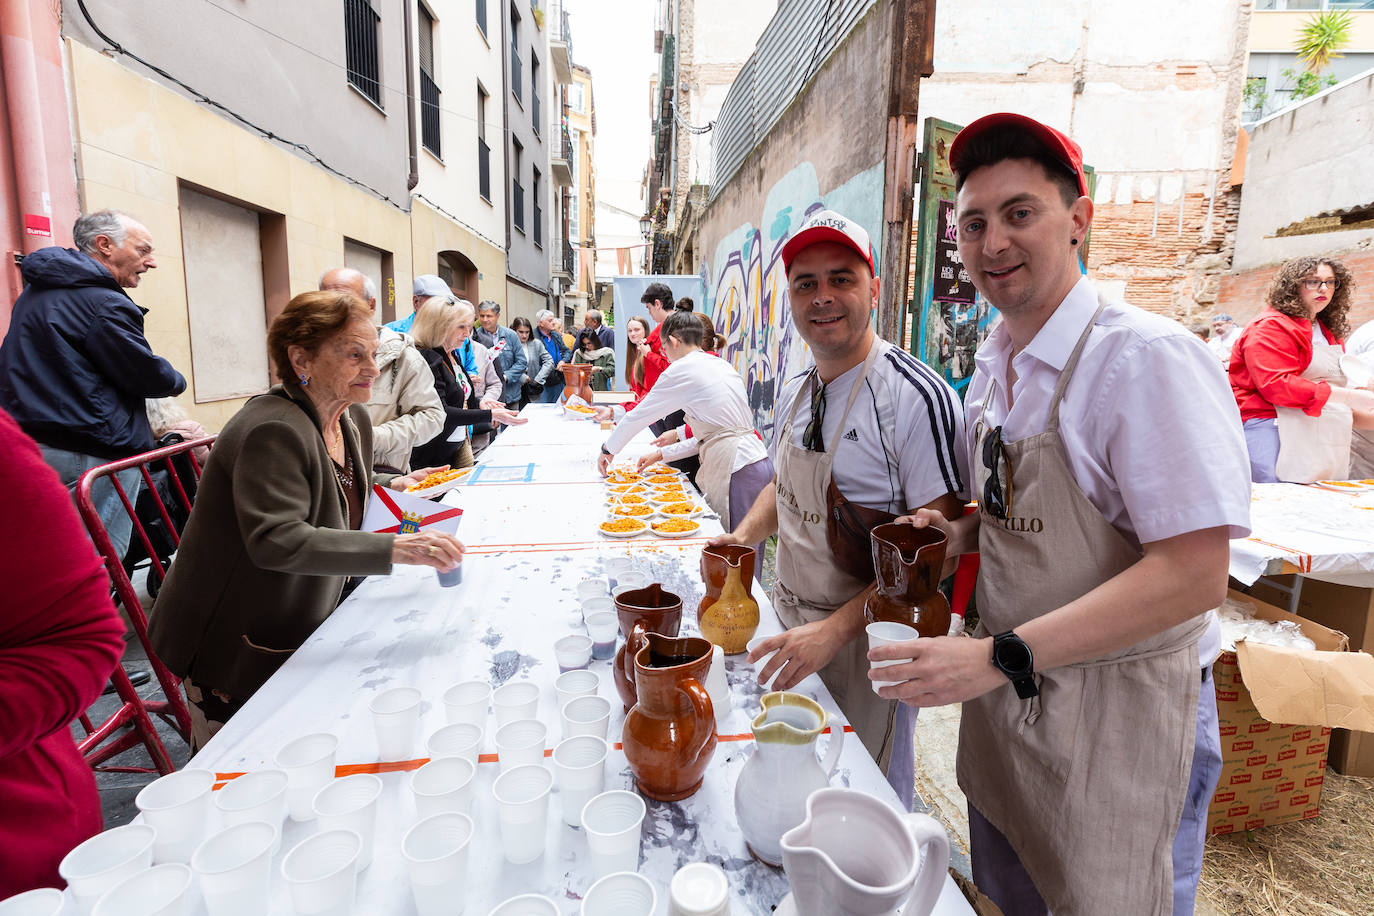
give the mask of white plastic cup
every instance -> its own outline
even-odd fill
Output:
[[[548,801],[553,782],[553,774],[543,766],[520,766],[500,774],[494,782],[492,792],[497,804],[503,848],[507,861],[517,865],[532,862],[543,854],[546,841]]]
[[[171,863],[186,864],[194,850],[209,832],[212,825],[213,808],[211,794],[216,778],[215,773],[204,769],[184,769],[161,777],[144,787],[136,796],[135,803],[145,821],[157,831],[152,857],[156,864]]]
[[[288,853],[281,865],[281,873],[289,888],[295,912],[304,916],[328,913],[334,916],[345,916],[352,912],[356,896],[356,881],[363,840],[355,833],[347,830],[326,830],[303,841]]]
[[[496,731],[495,739],[500,770],[504,772],[519,766],[542,765],[547,744],[548,730],[545,724],[535,719],[520,719],[503,726]]]
[[[556,658],[561,672],[565,673],[569,671],[585,668],[591,659],[593,643],[589,637],[581,635],[571,635],[560,638],[556,641],[554,646]]]
[[[505,901],[489,911],[488,916],[559,916],[560,912],[555,901],[543,895],[533,894],[527,894],[511,898]]]
[[[409,780],[419,818],[424,819],[441,813],[466,813],[470,808],[472,781],[477,769],[473,763],[461,757],[446,757],[432,760],[411,773]]]
[[[670,916],[726,916],[729,911],[729,883],[726,875],[720,867],[706,862],[695,862],[684,866],[675,873],[669,884]]]
[[[467,873],[468,846],[474,832],[474,823],[466,814],[449,812],[436,814],[422,820],[405,833],[401,846],[419,916],[459,916],[463,911],[468,888]]]
[[[581,811],[587,802],[604,791],[605,775],[605,764],[610,746],[604,739],[594,735],[583,735],[566,739],[555,748],[553,756],[564,823],[574,827],[581,826]]]
[[[618,631],[618,618],[614,612],[607,610],[586,615],[585,622],[589,637],[592,641],[592,657],[599,660],[610,659],[615,653]]]
[[[339,738],[327,732],[306,735],[292,741],[279,750],[275,758],[276,766],[287,774],[287,800],[289,815],[293,821],[301,822],[314,820],[313,800],[318,791],[334,779],[335,773],[335,759]]]
[[[765,667],[776,653],[776,649],[761,657],[751,664],[756,673],[756,680],[767,689],[782,669],[777,672],[767,681],[762,680],[762,673]],[[761,642],[772,637],[764,636],[758,636],[746,642],[746,653],[752,653]]]
[[[613,596],[617,596],[625,591],[643,588],[649,584],[649,575],[642,571],[632,569],[617,576],[617,587],[612,591]]]
[[[58,864],[59,875],[68,883],[79,914],[89,914],[100,896],[130,876],[147,869],[152,865],[156,830],[148,824],[128,824],[95,835],[72,849]]]
[[[609,594],[610,584],[606,577],[598,576],[582,580],[576,585],[576,593],[580,599],[600,597],[605,597]]]
[[[312,803],[323,831],[347,830],[357,834],[362,843],[357,859],[357,871],[365,870],[372,862],[375,831],[377,802],[384,785],[377,775],[363,773],[351,775],[336,780],[319,791]]]
[[[155,866],[126,878],[99,899],[92,916],[190,916],[194,902],[192,869],[182,863],[169,863]]]
[[[0,902],[0,916],[58,916],[65,904],[62,892],[54,888],[39,888],[12,896]]]
[[[890,621],[880,621],[866,625],[866,630],[870,650],[878,647],[916,639],[920,636],[912,626]],[[895,659],[881,662],[870,662],[870,669],[882,668],[903,663],[911,659]],[[891,686],[904,682],[900,681],[882,681],[874,680],[871,685],[875,693],[884,686]]]
[[[580,599],[583,621],[594,614],[603,612],[614,613],[614,602],[609,595],[604,594],[596,597]]]
[[[463,758],[473,764],[477,764],[483,737],[482,727],[469,723],[458,723],[444,726],[434,733],[426,743],[426,749],[431,760],[449,757]]]
[[[236,916],[252,913],[265,913],[268,909],[273,855],[279,844],[279,826],[260,821],[249,821],[228,827],[204,841],[191,856],[191,867],[197,878],[209,916]]]
[[[451,724],[469,723],[478,726],[485,732],[488,710],[491,700],[492,690],[488,682],[473,680],[456,684],[445,691],[442,698],[445,706],[447,722]]]
[[[583,898],[580,909],[581,916],[653,916],[657,903],[657,894],[653,884],[642,875],[628,871],[607,874],[593,883]]]
[[[631,558],[624,556],[608,557],[602,562],[610,581],[611,588],[618,586],[620,577],[626,573],[634,572],[634,563]]]
[[[534,718],[537,710],[540,691],[537,685],[529,681],[517,681],[506,684],[492,691],[492,704],[495,712],[498,728],[516,720]]]
[[[638,869],[642,823],[647,810],[643,799],[636,793],[624,790],[612,790],[598,795],[589,800],[581,812],[582,825],[587,837],[591,873],[598,878],[616,872],[631,872]]]
[[[230,781],[214,794],[214,804],[219,809],[224,825],[231,826],[254,822],[266,823],[276,828],[279,834],[273,852],[280,847],[280,834],[287,812],[287,799],[288,777],[284,771],[272,769],[247,773]]]
[[[409,687],[400,687],[385,691],[372,699],[369,705],[372,716],[378,744],[379,759],[383,761],[396,761],[409,759],[415,751],[421,696],[420,690]]]
[[[609,700],[599,696],[584,696],[574,698],[564,705],[560,711],[564,739],[581,735],[594,735],[603,739],[607,737],[609,720],[612,706]]]
[[[589,670],[576,670],[561,674],[555,681],[555,689],[558,699],[558,705],[560,709],[570,700],[580,696],[597,695],[600,685],[600,677],[596,672]]]

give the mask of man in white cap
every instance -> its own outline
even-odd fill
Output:
[[[823,210],[809,216],[783,248],[792,322],[814,356],[815,366],[789,380],[776,404],[774,439],[768,451],[777,472],[738,527],[715,542],[753,545],[778,532],[777,577],[772,601],[788,630],[765,640],[751,655],[751,661],[776,651],[759,676],[765,683],[776,673],[773,689],[786,690],[817,671],[865,746],[909,807],[913,791],[912,711],[876,695],[867,677],[864,605],[874,586],[869,529],[922,506],[957,516],[966,494],[967,473],[961,456],[962,416],[956,395],[941,377],[908,353],[875,336],[872,323],[880,289],[868,235],[861,226],[836,212]],[[846,519],[843,525],[827,526],[831,516]]]
[[[1176,322],[1102,297],[1083,273],[1079,252],[1094,213],[1080,149],[1071,138],[1028,117],[1000,112],[968,124],[950,145],[949,160],[955,176],[958,250],[975,286],[1000,312],[1002,321],[979,349],[966,399],[967,446],[980,511],[960,518],[925,510],[912,521],[946,529],[952,553],[979,552],[977,637],[923,639],[870,650],[870,660],[913,659],[881,670],[885,680],[905,680],[880,692],[918,707],[963,703],[956,773],[969,805],[971,861],[975,883],[1009,916],[1116,913],[1185,915],[1193,912],[1209,803],[1222,766],[1211,667],[1221,645],[1212,613],[1226,595],[1230,539],[1249,533],[1248,461],[1237,406],[1218,363],[1194,335]]]
[[[387,323],[386,327],[399,332],[408,334],[418,312],[422,304],[429,298],[435,296],[453,296],[452,290],[438,275],[419,275],[414,278],[413,289],[412,313],[403,318]]]

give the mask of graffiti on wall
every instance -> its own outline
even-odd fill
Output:
[[[718,243],[711,258],[702,262],[701,278],[706,291],[706,308],[726,342],[722,355],[741,373],[756,426],[767,442],[772,440],[777,402],[786,381],[811,365],[810,351],[793,326],[781,251],[793,231],[814,211],[827,208],[838,211],[864,226],[876,242],[881,236],[882,164],[870,168],[824,196],[820,195],[815,169],[809,162],[798,166],[778,181],[766,195],[758,226],[749,223],[737,227]]]

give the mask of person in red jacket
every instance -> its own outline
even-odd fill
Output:
[[[124,650],[124,626],[111,603],[104,569],[57,474],[45,463],[37,446],[5,411],[0,410],[0,498],[5,504],[5,523],[0,530],[0,576],[7,592],[0,606],[0,899],[37,887],[62,887],[56,866],[71,849],[103,828],[101,809],[93,774],[76,748],[69,724],[97,698]]]
[[[1339,362],[1348,328],[1347,315],[1356,281],[1348,267],[1336,259],[1309,256],[1290,260],[1281,267],[1268,289],[1266,307],[1246,328],[1234,346],[1228,374],[1242,417],[1254,482],[1274,482],[1282,478],[1307,482],[1322,476],[1346,477],[1351,418],[1342,411],[1326,409],[1330,403],[1350,407],[1357,427],[1374,424],[1374,392],[1346,387]],[[1345,457],[1337,453],[1344,428]],[[1313,474],[1302,474],[1302,468],[1314,468]],[[1317,473],[1322,467],[1331,468],[1325,474]]]

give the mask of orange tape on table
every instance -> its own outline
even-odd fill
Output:
[[[335,778],[364,773],[371,774],[412,771],[429,762],[430,758],[418,758],[410,760],[353,764],[339,764],[335,770]],[[246,774],[246,770],[242,772],[216,772],[217,781],[213,788],[217,790],[230,781]],[[752,733],[717,735],[718,742],[730,742],[751,741],[754,737]],[[479,755],[478,763],[498,763],[498,754],[487,753]],[[843,731],[850,734],[854,731],[851,725],[844,725]],[[616,750],[623,750],[623,743],[617,742],[612,746]],[[546,749],[543,755],[547,758],[552,756],[552,749]]]

